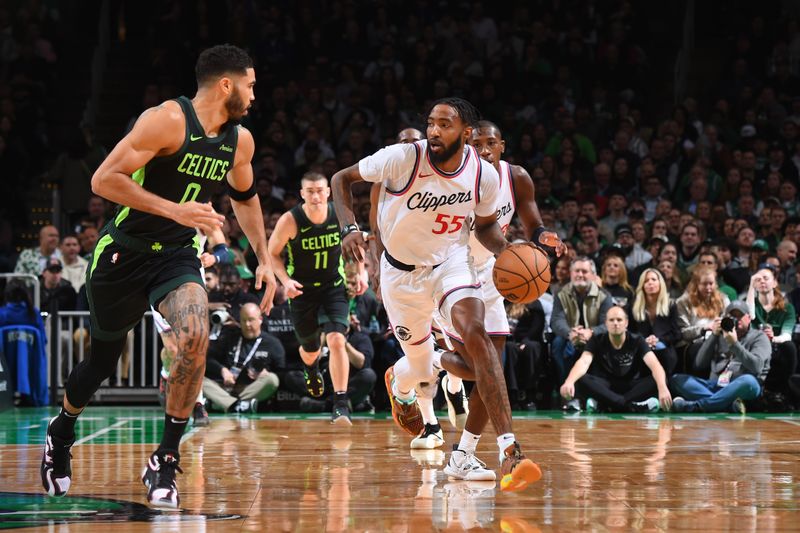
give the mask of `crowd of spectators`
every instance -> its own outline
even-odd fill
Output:
[[[337,1],[315,7],[307,3],[187,3],[176,1],[159,4],[139,33],[153,70],[140,76],[145,105],[182,93],[193,94],[190,66],[200,49],[225,39],[248,49],[256,60],[257,100],[245,124],[257,139],[254,172],[268,237],[280,215],[298,203],[299,177],[310,170],[328,176],[387,144],[406,126],[424,129],[421,115],[434,98],[452,95],[466,97],[501,128],[506,143],[505,160],[525,167],[534,179],[541,219],[569,245],[570,255],[553,263],[554,281],[548,294],[527,308],[511,307],[515,329],[506,371],[515,407],[560,406],[557,392],[592,335],[605,334],[606,311],[613,305],[625,309],[632,329],[641,333],[669,376],[675,371],[708,377],[708,370],[694,365],[730,301],[746,300],[757,325],[768,324],[773,358],[784,378],[797,373],[797,355],[790,353],[800,299],[796,252],[800,241],[800,77],[800,32],[797,13],[783,13],[771,4],[734,13],[719,12],[728,39],[713,61],[722,66],[711,95],[687,96],[674,104],[674,93],[658,91],[652,80],[670,79],[673,65],[655,64],[653,58],[680,41],[677,34],[655,43],[648,33],[647,10],[626,2],[510,2],[501,12],[474,1],[449,10],[445,4]],[[78,270],[112,211],[102,199],[93,197],[55,247],[44,234],[37,251],[23,252],[16,271],[43,274],[60,261],[64,279],[76,284]],[[371,368],[379,375],[400,356],[379,303],[354,301],[353,329],[366,333],[372,341]],[[256,261],[224,194],[216,199],[215,208],[227,217],[224,229],[242,280],[236,289],[247,293]],[[274,315],[263,319],[263,330],[281,339],[287,372],[300,362],[278,293]],[[764,406],[789,408],[798,402],[786,378],[775,384],[767,377]],[[753,277],[771,275],[782,298],[764,299]],[[368,230],[369,197],[364,190],[354,198],[359,225]],[[377,390],[370,402],[384,408],[385,400]],[[512,224],[508,237],[521,238],[521,228]],[[665,19],[676,15],[674,6],[662,8]],[[587,298],[599,306],[585,308]]]

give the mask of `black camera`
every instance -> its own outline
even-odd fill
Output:
[[[251,369],[257,373],[259,373],[263,370],[267,369],[268,363],[268,352],[257,352],[251,360],[248,365]]]
[[[735,317],[730,315],[725,315],[721,320],[720,326],[723,331],[730,332],[734,330],[738,326],[739,319]]]

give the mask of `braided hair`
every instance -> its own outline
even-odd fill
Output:
[[[451,107],[455,110],[459,117],[466,126],[474,127],[481,119],[481,115],[477,108],[467,100],[457,97],[447,97],[435,101],[428,110],[426,116],[430,116],[431,113],[434,107],[438,105],[446,105]]]

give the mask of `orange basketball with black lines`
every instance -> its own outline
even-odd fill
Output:
[[[513,303],[531,303],[540,297],[549,287],[551,280],[551,273],[549,259],[546,253],[540,249],[528,244],[512,244],[497,257],[492,274],[495,286],[503,297]]]

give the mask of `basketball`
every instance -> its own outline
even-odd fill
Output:
[[[492,275],[495,286],[502,296],[513,303],[531,303],[540,297],[550,285],[551,275],[549,260],[547,254],[538,248],[527,244],[512,244],[498,256],[493,269]]]

